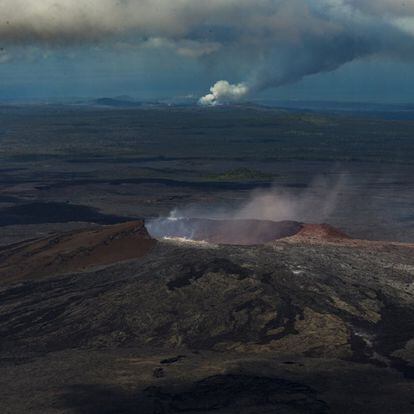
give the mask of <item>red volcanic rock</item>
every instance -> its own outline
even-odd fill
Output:
[[[320,241],[337,241],[352,240],[349,236],[340,230],[330,225],[326,224],[302,224],[301,230],[295,235],[291,239],[299,240]]]
[[[350,247],[363,250],[367,249],[371,251],[378,251],[378,252],[394,250],[404,252],[401,254],[406,254],[406,252],[414,250],[414,243],[405,243],[386,241],[381,241],[357,239],[352,238],[340,230],[327,224],[302,224],[301,230],[291,237],[287,237],[280,240],[275,240],[275,243],[309,244],[322,245],[333,245]]]
[[[77,271],[82,271],[89,268],[141,257],[150,252],[157,242],[149,236],[143,221],[135,221],[109,226],[105,226],[97,228],[70,232],[33,241],[18,243],[11,246],[7,246],[0,249],[0,283],[25,279],[36,278]]]

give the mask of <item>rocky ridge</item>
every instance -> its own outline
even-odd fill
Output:
[[[141,236],[147,250],[137,258],[89,269],[87,273],[78,270],[59,275],[49,274],[5,282],[0,289],[0,344],[4,389],[13,380],[20,391],[34,386],[23,379],[32,371],[40,378],[35,395],[23,403],[11,391],[5,400],[10,412],[20,412],[30,406],[31,412],[122,413],[268,413],[272,412],[291,413],[412,412],[414,384],[414,246],[404,244],[356,241],[327,226],[304,226],[296,235],[257,246],[237,246],[173,240],[152,242],[141,226]],[[113,229],[104,227],[105,234]]]

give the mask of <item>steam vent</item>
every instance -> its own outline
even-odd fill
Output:
[[[160,219],[147,223],[149,233],[156,238],[182,238],[190,240],[221,244],[248,245],[252,245],[263,244],[268,242],[295,235],[302,230],[303,226],[301,223],[294,221],[282,221],[278,222],[263,220],[221,220],[190,218],[184,218],[180,219]]]

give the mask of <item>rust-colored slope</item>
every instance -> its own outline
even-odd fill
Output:
[[[356,239],[350,237],[339,229],[327,224],[302,224],[301,230],[292,236],[275,241],[275,243],[280,242],[306,244],[327,244],[340,245],[350,247],[374,249],[377,250],[395,248],[395,249],[414,250],[414,243],[405,243],[386,241],[379,241]]]
[[[149,235],[142,220],[92,229],[77,231],[33,241],[20,243],[0,249],[0,283],[47,276],[88,269],[89,268],[141,257],[149,253],[156,243]]]
[[[346,240],[350,240],[350,237],[340,230],[330,225],[326,224],[302,224],[301,230],[291,237],[290,240],[299,241],[324,241],[331,242],[335,241],[342,242]]]

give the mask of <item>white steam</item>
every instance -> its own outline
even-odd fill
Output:
[[[239,101],[247,96],[249,92],[248,86],[244,83],[234,84],[230,84],[228,81],[222,80],[215,83],[210,89],[210,93],[199,99],[199,104],[207,106],[214,106],[220,104],[232,102]]]
[[[276,187],[270,190],[260,190],[254,191],[246,202],[231,215],[237,219],[253,219],[277,221],[287,220],[291,220],[316,223],[322,223],[327,221],[336,208],[339,195],[344,191],[345,185],[345,176],[341,175],[336,182],[332,182],[323,178],[316,178],[311,185],[302,191],[296,193],[285,189]]]

